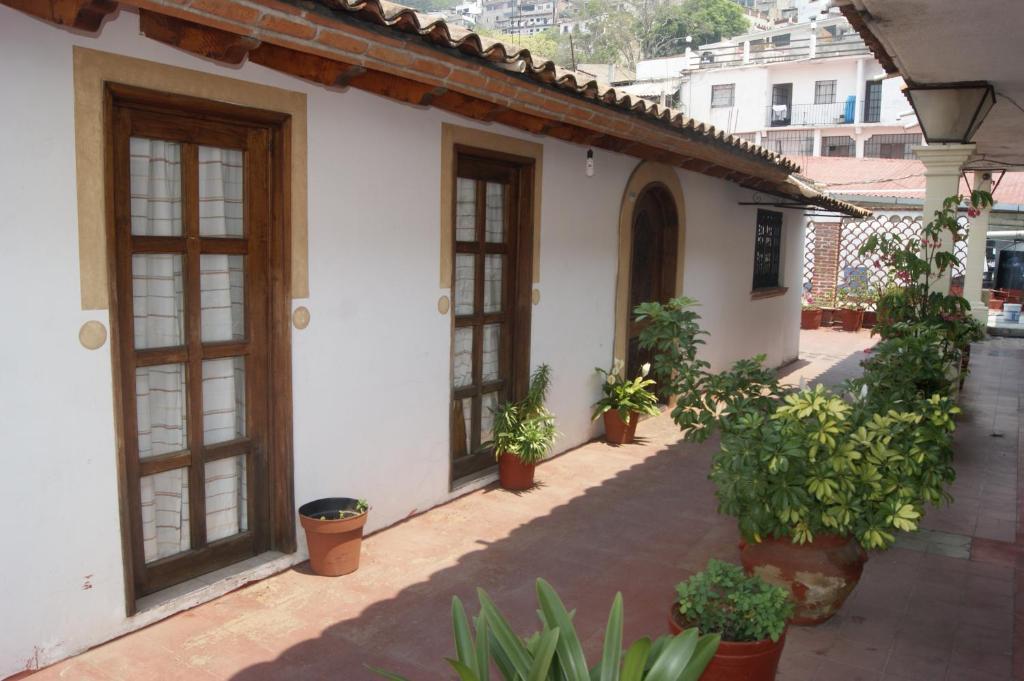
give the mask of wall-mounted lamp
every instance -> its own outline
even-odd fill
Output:
[[[986,82],[963,82],[959,83],[919,85],[907,86],[907,94],[914,109],[926,140],[929,144],[942,143],[969,143],[996,102],[993,86]]]
[[[594,152],[592,148],[588,150],[586,156],[586,175],[593,178],[595,171]]]

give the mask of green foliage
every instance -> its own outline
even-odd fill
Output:
[[[544,406],[550,385],[551,371],[548,365],[542,364],[533,372],[526,396],[520,401],[503,403],[493,410],[493,440],[488,444],[493,445],[497,458],[503,453],[512,454],[527,464],[535,463],[543,459],[550,450],[557,435],[554,416]]]
[[[740,566],[711,558],[705,570],[676,585],[679,601],[679,610],[684,621],[702,632],[719,634],[724,641],[739,642],[754,642],[769,639],[777,642],[785,630],[787,621],[794,611],[786,589],[767,583],[759,577],[746,575]]]
[[[624,378],[624,363],[617,358],[609,372],[599,368],[594,369],[602,378],[602,387],[603,397],[596,403],[592,418],[596,420],[608,411],[613,409],[618,411],[620,417],[624,422],[628,422],[632,413],[655,415],[659,414],[658,399],[652,389],[655,384],[654,380],[647,378],[650,370],[650,364],[643,365],[640,375],[631,380]]]
[[[697,681],[717,649],[720,638],[716,635],[700,636],[696,629],[690,629],[675,637],[664,636],[653,642],[646,638],[640,639],[623,652],[623,603],[621,594],[616,595],[609,615],[601,658],[595,666],[589,668],[573,620],[573,613],[568,611],[550,584],[539,578],[536,586],[542,630],[526,638],[518,636],[484,590],[477,590],[481,613],[473,619],[472,629],[461,600],[453,597],[452,612],[456,657],[446,659],[462,681],[490,681],[492,664],[504,681]],[[393,681],[408,681],[404,678],[379,669],[372,670]]]
[[[713,460],[710,477],[716,483],[720,511],[738,518],[741,533],[751,542],[766,537],[791,537],[795,543],[805,543],[822,533],[853,537],[866,549],[883,549],[893,544],[895,530],[915,531],[925,503],[938,503],[949,498],[944,486],[955,478],[951,463],[952,416],[957,410],[948,397],[937,395],[908,405],[909,409],[879,407],[886,402],[861,393],[848,402],[820,386],[784,396],[783,403],[773,411],[754,408],[737,409],[728,428],[723,429],[721,448]]]
[[[918,402],[934,394],[951,395],[954,385],[951,375],[951,353],[955,350],[945,337],[945,330],[937,325],[898,323],[892,325],[894,333],[889,339],[881,341],[871,350],[870,358],[863,363],[864,371],[861,377],[851,382],[850,388],[851,392],[867,391],[872,404],[882,410],[891,406],[898,409],[914,409]]]
[[[950,337],[962,336],[964,332],[957,327],[969,317],[970,305],[961,297],[934,289],[935,283],[960,261],[955,254],[955,244],[965,238],[957,222],[958,207],[963,200],[963,196],[950,196],[944,200],[942,208],[935,212],[935,218],[925,225],[918,236],[906,236],[899,234],[875,234],[869,237],[860,250],[860,255],[874,258],[875,267],[885,267],[892,274],[893,280],[881,297],[879,303],[880,319],[873,332],[887,338],[900,334],[897,324],[940,324],[946,326]],[[969,199],[973,210],[991,206],[993,202],[990,192],[974,191]]]
[[[698,348],[705,342],[699,337],[707,334],[699,326],[700,315],[690,309],[698,304],[690,298],[677,298],[665,303],[645,303],[635,307],[636,320],[644,324],[639,336],[640,347],[654,351],[653,372],[664,393],[677,399],[671,415],[686,439],[699,442],[706,440],[716,429],[729,421],[734,410],[744,405],[767,408],[781,392],[775,372],[762,366],[764,355],[736,362],[730,370],[715,374],[709,371],[710,365],[697,357]]]

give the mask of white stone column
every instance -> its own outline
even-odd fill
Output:
[[[933,220],[937,211],[941,210],[945,198],[958,194],[962,167],[975,151],[975,144],[933,144],[935,145],[913,147],[913,152],[925,165],[926,191],[923,209],[923,224],[927,224]],[[943,277],[933,284],[933,290],[949,293],[950,279],[948,270]]]
[[[983,275],[985,264],[985,254],[990,215],[990,208],[982,208],[978,216],[970,219],[968,235],[968,248],[965,265],[964,298],[970,303],[972,313],[982,324],[987,324],[988,316],[988,310],[981,297]],[[974,171],[973,185],[976,190],[990,192],[992,184],[991,171]]]
[[[822,132],[820,128],[815,128],[813,132],[813,137],[812,156],[822,156]]]
[[[750,40],[742,42],[742,64],[749,64],[751,60]]]
[[[855,90],[856,95],[855,112],[855,122],[859,124],[864,122],[864,99],[866,91],[865,70],[865,59],[858,59],[856,63]]]

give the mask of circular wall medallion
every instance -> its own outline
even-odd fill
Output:
[[[535,306],[539,304],[541,298],[541,294],[539,289],[533,289],[532,294],[532,304]]]
[[[103,346],[106,341],[107,333],[105,326],[99,321],[92,320],[86,322],[81,326],[79,334],[79,339],[82,346],[91,350],[95,350]]]
[[[448,296],[441,296],[438,300],[437,307],[439,314],[445,315],[449,312],[450,306],[450,302]]]
[[[305,306],[300,306],[293,311],[293,324],[296,328],[301,330],[307,328],[310,322],[310,311]]]

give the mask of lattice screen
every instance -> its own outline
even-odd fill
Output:
[[[803,267],[803,290],[805,293],[811,291],[813,283],[815,255],[815,226],[813,222],[809,222],[806,228]]]
[[[836,284],[837,288],[844,288],[860,281],[872,286],[884,283],[887,275],[885,267],[876,267],[869,256],[861,257],[858,251],[872,234],[899,234],[906,238],[918,235],[922,226],[920,217],[903,217],[892,215],[877,215],[865,220],[844,219],[839,255],[839,265]]]
[[[962,240],[955,244],[954,253],[957,258],[960,262],[952,268],[951,276],[954,284],[962,285],[966,270],[966,263],[968,248],[967,239],[967,235],[969,228],[969,220],[966,216],[960,215],[957,221],[962,233]]]

